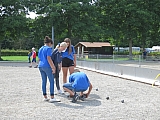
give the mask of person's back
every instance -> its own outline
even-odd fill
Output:
[[[69,81],[68,83],[64,83],[63,86],[64,90],[70,94],[69,97],[71,97],[74,99],[71,101],[75,102],[76,101],[75,96],[76,98],[77,94],[76,92],[80,92],[80,98],[85,98],[83,97],[87,98],[89,95],[92,89],[92,85],[87,76],[84,72],[80,72],[78,69],[74,69],[74,73],[72,73],[69,77]],[[88,90],[88,92],[86,93],[82,93],[86,91]]]
[[[81,72],[74,72],[76,73],[72,73],[69,78],[69,82],[72,83],[73,81],[72,87],[73,87],[75,91],[83,91],[87,90],[87,89],[89,86],[90,85],[89,80],[85,73]]]
[[[50,67],[49,62],[48,64],[47,55],[48,57],[50,52],[50,55],[51,55],[52,48],[51,48],[47,46],[42,46],[39,50],[39,55],[38,53],[39,61],[39,67]],[[51,51],[49,52],[47,51]]]

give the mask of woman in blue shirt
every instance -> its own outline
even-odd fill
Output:
[[[75,50],[73,45],[71,45],[71,40],[69,38],[65,38],[64,41],[65,42],[66,42],[68,47],[67,48],[63,53],[62,51],[62,65],[63,79],[63,83],[66,83],[67,81],[67,77],[68,69],[71,75],[74,71],[75,66],[76,68],[76,59]]]
[[[52,48],[51,48],[53,43],[51,39],[47,36],[46,36],[44,40],[44,44],[46,44],[40,48],[39,51],[38,57],[39,59],[39,65],[38,65],[42,80],[42,90],[45,102],[46,101],[53,102],[57,102],[61,100],[59,100],[54,98],[54,79],[55,67],[51,58],[52,52]],[[50,84],[50,94],[51,98],[50,101],[47,97],[46,84],[47,86],[47,77],[48,77]]]

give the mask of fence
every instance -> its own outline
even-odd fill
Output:
[[[81,67],[88,68],[97,71],[102,71],[112,75],[125,78],[136,79],[141,79],[141,81],[146,82],[146,81],[151,84],[153,83],[153,81],[158,74],[160,74],[160,61],[159,56],[155,58],[156,57],[151,56],[147,56],[146,59],[143,59],[143,56],[139,55],[132,56],[132,58],[130,61],[129,56],[125,55],[100,55],[96,54],[98,55],[91,55],[77,56],[77,65]],[[159,81],[160,81],[160,77],[156,79]]]

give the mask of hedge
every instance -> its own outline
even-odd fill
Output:
[[[1,52],[1,56],[28,56],[29,51],[27,50],[12,50],[4,49],[6,50],[2,49]],[[38,54],[38,53],[37,52],[37,54]]]

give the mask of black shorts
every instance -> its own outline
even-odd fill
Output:
[[[74,64],[73,60],[72,60],[68,58],[63,58],[62,61],[62,67],[67,67],[74,66]]]

